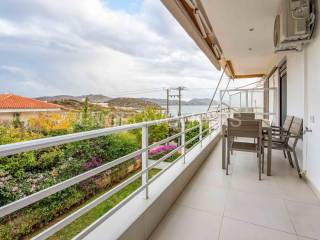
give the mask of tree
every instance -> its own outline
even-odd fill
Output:
[[[136,123],[148,121],[152,121],[161,119],[165,118],[165,115],[159,110],[153,107],[147,107],[141,112],[136,114],[127,121],[130,123]],[[169,127],[168,123],[162,123],[149,127],[149,142],[150,144],[161,140],[166,138],[169,132]],[[140,129],[138,130],[133,130],[133,131],[137,137],[138,140],[141,141],[141,131]]]

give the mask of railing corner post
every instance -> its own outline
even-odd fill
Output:
[[[149,144],[148,141],[149,134],[148,133],[148,126],[144,125],[142,128],[142,149],[147,149],[142,153],[142,171],[144,171],[146,172],[142,174],[142,185],[145,185],[146,200],[147,199],[149,198],[148,179],[148,167],[148,149],[145,148],[147,148]]]
[[[202,143],[203,135],[202,137],[203,129],[202,115],[199,115],[199,137],[200,145],[202,148]]]
[[[182,148],[181,149],[181,153],[183,156],[183,163],[185,163],[185,138],[186,140],[185,134],[186,136],[185,132],[186,128],[185,127],[185,118],[181,118],[180,120],[181,128],[181,144]]]

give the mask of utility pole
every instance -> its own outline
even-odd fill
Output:
[[[178,116],[181,116],[181,93],[183,89],[182,87],[178,87],[178,93],[179,105]]]
[[[169,116],[169,104],[170,98],[178,98],[178,116],[181,116],[182,114],[182,104],[181,106],[182,98],[182,91],[185,90],[185,87],[180,87],[182,86],[175,88],[168,88],[166,89],[167,95],[167,113]],[[177,93],[175,94],[170,94],[171,91],[177,91]]]

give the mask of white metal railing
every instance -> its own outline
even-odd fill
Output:
[[[131,199],[139,193],[144,190],[148,199],[148,186],[178,161],[183,158],[185,164],[185,155],[194,147],[203,141],[203,135],[208,133],[207,137],[220,126],[216,111],[204,113],[194,114],[178,117],[115,127],[71,134],[23,142],[4,145],[0,145],[0,157],[8,156],[33,150],[39,150],[44,148],[51,147],[83,140],[93,139],[99,137],[130,130],[138,129],[142,129],[141,149],[124,156],[64,181],[4,206],[0,207],[0,218],[6,216],[56,193],[72,186],[108,170],[115,166],[141,155],[142,159],[142,169],[137,173],[83,207],[72,213],[68,216],[45,230],[33,238],[37,240],[48,238],[69,224],[131,183],[142,177],[142,185],[134,192],[82,232],[74,239],[81,239],[125,204]],[[174,135],[155,143],[149,145],[148,140],[149,136],[148,131],[149,127],[164,123],[170,123],[175,122],[180,124],[180,132]],[[179,138],[181,139],[181,143],[178,147],[150,165],[148,163],[148,151],[152,148]],[[156,175],[150,179],[147,172],[179,151],[181,152],[181,156],[172,162]],[[199,124],[186,130],[185,122],[190,118],[197,117]],[[186,142],[186,133],[199,128],[199,133],[191,139]],[[198,138],[199,142],[188,150],[186,147]],[[207,121],[209,125],[207,129],[203,130],[203,118]]]

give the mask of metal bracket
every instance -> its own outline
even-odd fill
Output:
[[[303,134],[310,133],[312,133],[312,129],[308,128],[310,127],[305,127],[305,131],[304,129]]]

